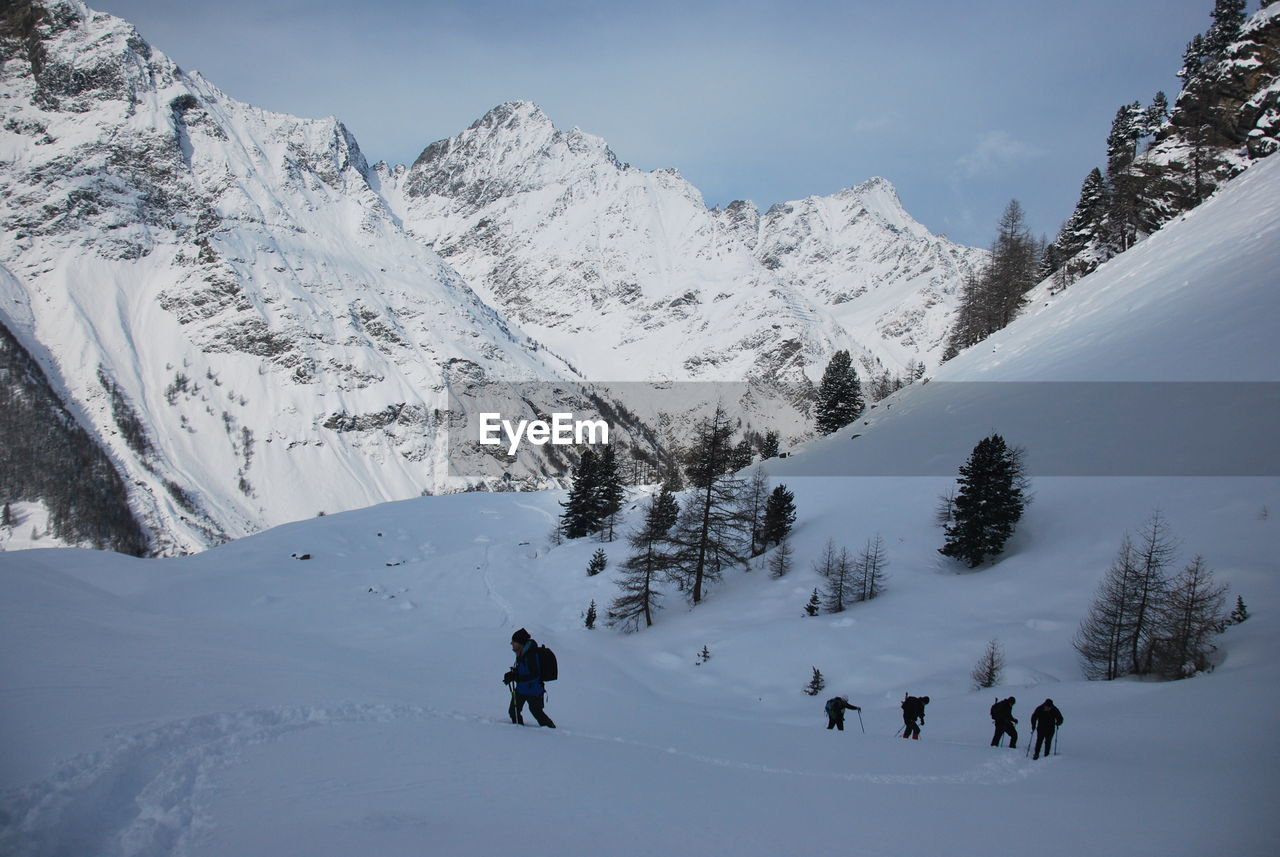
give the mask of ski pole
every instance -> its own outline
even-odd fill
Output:
[[[859,718],[862,734],[865,734],[865,727],[861,715],[861,709],[858,709],[857,713]]]

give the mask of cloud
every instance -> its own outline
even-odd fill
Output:
[[[1043,150],[1016,139],[1003,130],[996,130],[985,134],[974,149],[960,157],[957,162],[963,174],[970,178],[986,175],[996,175],[1017,164],[1037,158],[1044,154]]]

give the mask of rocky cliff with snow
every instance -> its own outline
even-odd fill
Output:
[[[741,415],[759,429],[774,421],[793,436],[805,431],[812,386],[832,352],[847,347],[871,367],[898,371],[913,361],[934,363],[960,280],[983,254],[931,235],[904,212],[889,183],[878,179],[829,197],[784,204],[760,214],[749,202],[709,211],[697,190],[672,170],[640,171],[621,162],[602,140],[578,130],[562,132],[532,103],[502,104],[455,138],[433,143],[411,167],[370,167],[352,135],[337,119],[305,120],[240,104],[147,44],[130,24],[73,0],[26,1],[0,14],[0,323],[41,368],[50,389],[113,463],[153,552],[183,552],[301,517],[459,487],[449,465],[469,456],[467,473],[535,485],[563,472],[572,459],[531,453],[517,459],[449,447],[445,428],[485,402],[518,400],[531,416],[583,400],[561,382],[752,381]],[[45,500],[9,476],[0,479],[7,501]],[[596,395],[596,406],[620,413],[629,393],[621,388]]]

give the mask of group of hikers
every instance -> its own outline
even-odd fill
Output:
[[[511,647],[516,657],[515,663],[502,679],[511,692],[509,714],[512,724],[524,724],[523,711],[526,704],[540,726],[555,728],[555,724],[545,712],[545,680],[555,679],[554,656],[544,647],[540,647],[525,628],[520,628],[511,636]],[[1046,699],[1032,714],[1031,727],[1037,734],[1033,759],[1049,755],[1056,730],[1063,722],[1063,715],[1050,698]],[[1004,736],[1009,735],[1009,748],[1016,748],[1018,734],[1015,725],[1020,721],[1012,714],[1016,698],[1011,696],[993,703],[989,713],[996,727],[990,746],[999,746]],[[917,697],[907,694],[901,704],[904,724],[900,737],[918,740],[925,717],[925,707],[931,701],[928,696]],[[845,711],[857,711],[861,720],[861,707],[850,703],[847,696],[836,696],[826,701],[827,729],[844,730]]]
[[[1047,699],[1033,711],[1030,727],[1037,733],[1032,759],[1050,755],[1053,739],[1057,729],[1063,722],[1063,715],[1051,699]],[[990,710],[990,715],[995,725],[995,732],[990,746],[999,746],[1004,736],[1009,735],[1009,748],[1016,748],[1018,735],[1015,726],[1019,721],[1012,713],[1016,698],[1011,696],[993,703]],[[915,697],[907,694],[901,704],[904,724],[900,733],[902,738],[918,740],[925,717],[925,706],[931,701],[928,696]],[[827,729],[844,730],[844,711],[849,710],[861,711],[861,707],[850,704],[846,696],[836,696],[826,701],[825,709],[828,719]]]

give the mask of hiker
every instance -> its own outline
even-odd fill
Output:
[[[539,725],[555,729],[555,723],[544,713],[545,690],[537,644],[525,629],[521,628],[512,635],[511,647],[516,656],[516,662],[503,678],[504,683],[511,686],[512,697],[509,712],[512,723],[523,724],[523,708],[526,702]]]
[[[1031,728],[1036,731],[1036,738],[1033,759],[1038,759],[1041,754],[1042,743],[1045,757],[1050,754],[1051,744],[1056,730],[1063,722],[1063,716],[1052,700],[1047,698],[1043,703],[1034,710],[1030,720]]]
[[[835,728],[844,731],[844,710],[861,710],[859,706],[849,704],[847,696],[837,696],[825,702],[825,711],[828,717],[827,729]]]
[[[910,738],[918,740],[920,733],[920,726],[924,724],[925,707],[930,701],[929,696],[917,697],[907,695],[901,705],[903,713],[904,727],[902,734],[903,739]],[[916,723],[918,718],[920,725]]]
[[[1017,732],[1014,724],[1019,722],[1017,718],[1013,716],[1013,706],[1016,702],[1016,698],[1011,696],[1003,700],[999,700],[990,707],[990,715],[995,724],[995,731],[990,746],[998,746],[1002,737],[1006,734],[1010,737],[1009,748],[1016,748]]]

